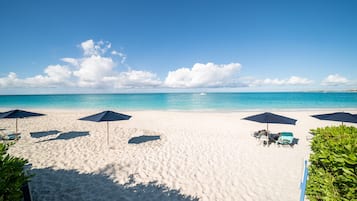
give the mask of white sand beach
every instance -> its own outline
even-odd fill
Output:
[[[273,133],[290,130],[299,141],[295,146],[264,146],[251,135],[254,131],[266,128],[266,124],[242,120],[246,116],[257,114],[263,111],[219,112],[140,111],[118,111],[132,116],[132,120],[124,121],[110,122],[110,145],[106,144],[106,123],[100,123],[76,120],[79,118],[99,112],[99,110],[45,110],[34,109],[30,111],[48,114],[42,117],[19,119],[19,130],[23,137],[9,150],[9,154],[28,159],[34,176],[31,183],[32,195],[35,201],[60,200],[186,200],[219,201],[247,200],[262,201],[295,201],[299,199],[304,159],[308,159],[309,143],[306,138],[310,129],[330,125],[340,125],[340,122],[323,121],[310,117],[310,115],[337,111],[336,110],[276,111],[271,112],[297,119],[297,125],[269,124],[269,130]],[[136,144],[128,143],[129,139],[143,135],[160,136],[159,140],[154,140]],[[0,119],[1,127],[14,131],[15,119]],[[346,112],[357,113],[356,109]]]

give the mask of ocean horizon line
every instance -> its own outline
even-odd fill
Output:
[[[177,92],[173,91],[155,92],[150,91],[148,92],[82,92],[84,93],[79,92],[71,93],[72,92],[66,93],[30,93],[8,94],[1,94],[0,92],[0,96],[12,96],[43,95],[111,95],[142,94],[197,94],[201,93],[212,94],[220,94],[241,93],[357,93],[357,89],[353,89],[349,90],[302,90],[296,91],[290,90],[284,91],[204,91],[206,90],[198,91],[183,91]]]

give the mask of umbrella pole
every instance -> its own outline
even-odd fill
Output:
[[[107,145],[109,145],[109,122],[107,120]]]
[[[16,118],[16,132],[15,133],[19,132],[18,131],[18,118]]]
[[[267,132],[268,130],[268,122],[267,124]]]

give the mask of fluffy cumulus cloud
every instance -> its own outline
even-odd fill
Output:
[[[78,60],[74,58],[63,58],[61,59],[64,63],[65,62],[74,66],[78,66],[77,67],[79,66]]]
[[[111,43],[102,41],[95,42],[92,40],[88,40],[83,42],[82,42],[80,46],[83,50],[85,56],[97,55],[101,55],[106,53],[108,49],[112,48],[111,47]]]
[[[74,71],[73,70],[73,75],[79,78],[79,82],[78,83],[80,87],[90,87],[100,85],[101,82],[104,77],[111,75],[116,64],[114,62],[111,58],[98,56],[99,55],[92,55],[92,56],[84,58],[78,59],[77,61],[78,65],[78,69]]]
[[[42,87],[44,86],[49,87],[66,86],[70,86],[71,84],[70,82],[71,72],[66,66],[56,65],[51,65],[44,69],[44,71],[45,75],[37,75],[33,77],[29,77],[24,79],[21,79],[17,77],[16,73],[12,72],[9,73],[7,77],[1,78],[0,79],[0,87],[4,87],[2,88],[9,87]]]
[[[127,55],[121,51],[114,50],[110,42],[104,41],[100,41],[86,40],[78,45],[84,54],[78,58],[67,57],[60,60],[64,64],[50,65],[45,68],[42,74],[20,79],[15,72],[11,72],[6,76],[0,78],[0,88],[23,87],[43,87],[73,87],[75,90],[77,87],[88,88],[106,88],[110,89],[133,88],[154,88],[158,87],[163,88],[202,88],[233,87],[266,86],[273,85],[277,86],[288,85],[308,85],[314,82],[308,79],[296,76],[293,76],[287,79],[268,79],[240,78],[239,73],[242,66],[238,63],[221,64],[209,63],[197,63],[188,68],[184,67],[169,72],[163,81],[153,72],[132,69],[126,63]],[[337,75],[330,75],[321,83],[324,85],[340,85],[348,83],[347,78]]]
[[[61,60],[76,68],[73,72],[73,75],[78,78],[78,87],[98,87],[127,88],[151,87],[160,85],[161,81],[157,78],[156,74],[150,72],[133,70],[122,71],[118,71],[118,62],[116,62],[112,56],[118,56],[120,59],[119,63],[124,64],[127,56],[123,53],[115,50],[111,51],[109,56],[105,54],[111,47],[111,43],[102,41],[96,42],[88,40],[80,44],[85,56],[77,59],[75,58],[64,58]]]
[[[344,85],[349,83],[349,80],[344,77],[339,75],[340,74],[332,74],[334,75],[329,75],[323,80],[321,84],[327,86],[335,86]]]
[[[19,79],[18,79],[16,74],[17,73],[11,72],[5,77],[0,78],[0,86],[1,88],[10,87],[16,87],[22,85],[20,84],[21,80]]]
[[[102,41],[96,42],[92,40],[88,40],[81,43],[80,47],[83,51],[83,57],[79,58],[62,58],[62,61],[66,63],[74,68],[73,75],[77,80],[76,84],[80,87],[101,87],[104,82],[104,77],[108,76],[113,74],[114,69],[117,65],[114,60],[110,57],[104,55],[111,47],[111,43]]]
[[[23,81],[29,86],[37,87],[46,86],[52,87],[56,86],[71,85],[69,80],[71,76],[72,72],[65,66],[57,65],[49,65],[44,71],[46,75],[38,75],[34,77],[27,78]]]
[[[218,65],[219,64],[209,63],[205,64],[199,63],[195,63],[192,68],[180,68],[174,71],[170,71],[167,76],[164,83],[166,87],[179,88],[191,88],[214,87],[221,87],[230,86],[234,85],[235,79],[241,67],[240,63],[234,63]]]
[[[137,70],[120,70],[121,65],[125,65],[126,57],[124,53],[115,50],[111,50],[111,43],[103,41],[96,42],[92,40],[83,41],[78,47],[83,51],[83,56],[79,58],[63,58],[60,60],[66,64],[64,65],[49,65],[44,70],[44,74],[25,78],[19,78],[15,73],[11,72],[5,77],[0,78],[0,88],[13,87],[74,87],[97,88],[107,87],[112,88],[139,88],[160,86],[162,83],[156,74],[150,72]]]
[[[245,80],[245,83],[249,86],[264,86],[271,85],[275,86],[292,85],[308,85],[313,83],[313,81],[306,78],[304,78],[296,76],[291,76],[290,78],[286,79],[276,79],[278,78],[272,79],[268,78],[264,79],[249,79]]]
[[[71,71],[65,66],[57,65],[53,65],[55,66],[49,66],[45,69],[45,73],[49,76],[47,77],[49,78],[55,82],[61,82],[66,80],[70,78],[71,74]]]

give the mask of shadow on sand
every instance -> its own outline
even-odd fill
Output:
[[[150,182],[146,184],[142,183],[136,183],[133,175],[130,175],[126,184],[119,184],[112,181],[105,173],[91,174],[80,173],[75,170],[56,170],[49,168],[43,169],[33,169],[29,172],[36,175],[31,180],[31,190],[33,199],[37,201],[58,200],[56,201],[78,200],[93,200],[134,201],[150,200],[177,201],[197,201],[200,199],[189,195],[185,195],[180,192],[180,190],[171,189],[168,187],[155,181]]]
[[[32,132],[30,133],[31,137],[35,138],[39,138],[51,135],[54,135],[60,133],[60,131],[56,130],[50,130],[48,131]]]
[[[298,138],[294,138],[292,142],[292,145],[294,145],[298,144],[299,140]]]
[[[160,140],[160,136],[159,135],[153,136],[142,135],[142,136],[135,137],[131,138],[128,142],[130,144],[137,144],[144,143],[149,141]]]
[[[38,142],[43,142],[57,140],[69,140],[75,138],[84,136],[88,136],[89,134],[89,132],[87,131],[69,131],[71,132],[67,132],[59,134],[57,137],[45,140],[40,141]]]

